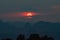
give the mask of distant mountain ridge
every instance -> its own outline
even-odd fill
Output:
[[[14,37],[20,33],[22,33],[26,35],[30,34],[30,33],[40,33],[42,35],[42,34],[47,34],[51,36],[54,36],[54,37],[57,36],[57,38],[59,39],[59,36],[60,36],[60,23],[44,22],[44,21],[39,21],[33,24],[32,24],[28,22],[14,22],[14,23],[10,23],[10,22],[2,22],[2,21],[0,21],[0,34],[1,36],[0,37],[4,37],[4,34],[5,36],[8,37],[9,35],[10,37]],[[6,36],[8,34],[8,36]],[[59,34],[59,35],[58,35]],[[11,36],[10,35],[11,35]],[[14,36],[15,35],[15,36]]]

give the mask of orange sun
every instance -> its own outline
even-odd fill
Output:
[[[36,15],[36,13],[34,12],[22,12],[22,16],[28,17],[32,17]]]
[[[28,13],[25,15],[29,17],[32,16],[34,15],[31,13]]]

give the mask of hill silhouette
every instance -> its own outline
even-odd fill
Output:
[[[52,36],[56,38],[56,40],[60,39],[59,37],[60,35],[60,31],[59,33],[60,29],[60,23],[55,23],[49,22],[39,21],[35,23],[32,25],[30,24],[32,23],[26,22],[15,22],[11,23],[7,22],[2,22],[0,19],[0,36],[1,38],[5,37],[9,37],[16,38],[16,36],[20,33],[22,33],[28,36],[28,34],[34,33],[38,33],[42,35],[46,34],[50,36]]]

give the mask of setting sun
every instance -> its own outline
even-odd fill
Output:
[[[31,13],[27,13],[26,17],[27,16],[33,16],[33,14]]]
[[[27,17],[31,17],[36,16],[36,13],[34,12],[22,12],[22,16]]]

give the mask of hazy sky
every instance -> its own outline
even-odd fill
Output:
[[[1,19],[5,20],[3,19],[7,20],[5,19],[14,20],[23,20],[24,22],[24,18],[20,16],[17,15],[21,15],[21,12],[28,11],[32,11],[37,13],[35,14],[40,14],[32,18],[34,19],[31,20],[35,20],[38,21],[36,20],[45,21],[58,22],[60,22],[60,0],[0,0],[0,19]],[[9,17],[6,17],[7,14]],[[12,16],[11,17],[11,15],[12,15]]]

